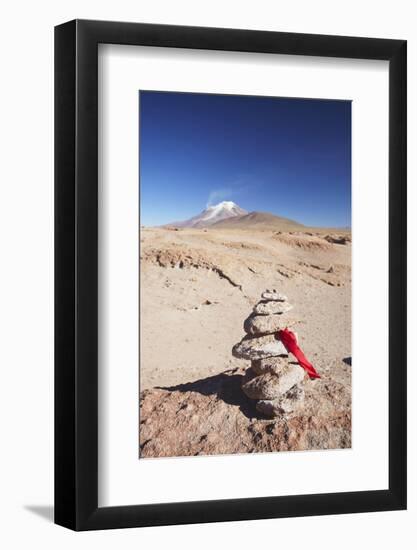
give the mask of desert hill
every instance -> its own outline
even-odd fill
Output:
[[[206,230],[210,229],[239,230],[247,231],[249,230],[294,233],[307,233],[311,235],[315,234],[338,233],[340,238],[351,234],[351,228],[312,227],[308,227],[295,220],[273,214],[269,212],[255,211],[248,212],[232,201],[224,201],[215,205],[209,206],[198,214],[186,220],[171,222],[167,224],[160,226],[161,229],[195,229]]]
[[[293,230],[300,230],[305,227],[296,221],[286,218],[278,216],[265,212],[259,212],[255,211],[247,214],[236,217],[224,219],[213,224],[211,227],[215,229],[249,229],[282,230],[290,231]]]

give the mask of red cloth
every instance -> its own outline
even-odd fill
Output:
[[[276,338],[281,341],[288,352],[293,354],[297,360],[299,364],[308,374],[310,378],[320,378],[320,376],[314,368],[313,366],[307,359],[297,344],[295,334],[286,328],[286,329],[281,330],[276,334]]]

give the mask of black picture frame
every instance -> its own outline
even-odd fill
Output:
[[[55,27],[55,523],[76,530],[85,530],[287,517],[406,509],[406,41],[213,28],[205,28],[97,21],[74,20]],[[98,320],[98,43],[166,47],[381,60],[389,61],[389,489],[382,490],[286,496],[112,507],[98,507],[98,352],[97,348]]]

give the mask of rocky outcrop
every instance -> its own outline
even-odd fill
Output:
[[[273,420],[266,418],[271,414],[266,408],[287,408],[288,402],[281,398],[280,402],[273,400],[256,402],[245,395],[241,388],[245,372],[244,368],[230,370],[218,375],[186,384],[165,388],[158,388],[142,391],[140,402],[140,457],[164,457],[285,451],[346,448],[351,446],[350,392],[342,384],[332,381],[314,380],[305,385],[303,404],[291,413],[282,414],[282,409]],[[294,405],[297,396],[288,395]]]
[[[333,235],[329,234],[324,237],[327,242],[334,244],[339,244],[346,245],[346,244],[351,242],[351,237],[349,234],[341,235]]]

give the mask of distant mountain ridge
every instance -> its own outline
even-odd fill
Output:
[[[240,207],[235,203],[231,201],[223,201],[216,205],[210,206],[197,215],[187,220],[174,222],[165,225],[164,227],[187,228],[203,228],[210,227],[214,229],[248,229],[252,228],[257,229],[288,230],[298,230],[304,227],[301,223],[284,217],[277,216],[267,212],[249,212]]]
[[[218,222],[213,225],[213,228],[223,229],[232,228],[240,229],[251,228],[261,228],[277,230],[286,229],[290,230],[294,229],[295,230],[303,228],[303,224],[288,218],[277,216],[271,213],[254,211],[233,219],[226,219]]]

